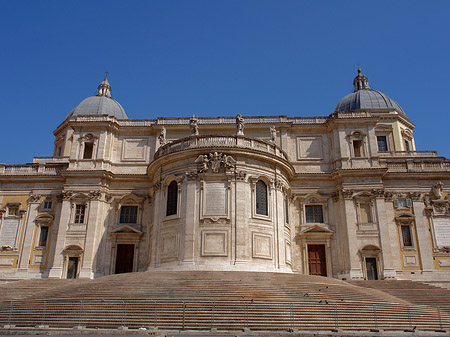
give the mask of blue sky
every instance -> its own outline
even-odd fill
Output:
[[[415,137],[417,150],[438,150],[440,155],[450,157],[449,139],[450,89],[450,1],[335,1],[169,0],[162,1],[2,1],[0,5],[1,67],[0,74],[1,130],[0,163],[17,164],[31,162],[34,156],[51,156],[53,148],[53,131],[82,99],[95,94],[98,85],[108,70],[113,97],[122,104],[130,118],[140,119],[172,116],[248,115],[326,116],[332,113],[338,101],[352,90],[352,83],[359,63],[369,79],[371,87],[382,91],[399,103],[416,126]]]

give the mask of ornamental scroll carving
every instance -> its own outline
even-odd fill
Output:
[[[332,193],[330,194],[332,195],[330,195],[332,199],[334,202],[338,202],[339,200],[339,192],[337,191]]]
[[[67,191],[62,191],[62,199],[65,200],[69,200],[72,196],[74,192],[70,190],[65,190]]]
[[[88,195],[89,199],[94,200],[100,200],[101,198],[101,192],[99,191],[90,191]]]
[[[345,200],[346,199],[352,199],[354,192],[355,191],[350,189],[348,190],[346,189],[345,191],[344,188],[341,192]]]
[[[39,201],[41,197],[41,195],[39,194],[30,194],[29,197],[29,201],[30,203],[34,203],[39,202]]]
[[[382,189],[374,189],[371,191],[373,195],[377,198],[383,198],[385,197],[384,192],[384,190]]]
[[[394,193],[389,191],[385,191],[384,194],[385,201],[392,201],[393,199]]]
[[[236,162],[233,157],[220,153],[215,152],[203,155],[199,155],[195,161],[198,165],[197,173],[205,173],[209,171],[213,173],[219,173],[222,167],[225,171],[233,168]]]
[[[421,193],[419,192],[411,192],[410,191],[409,196],[411,199],[411,200],[415,201],[419,201],[421,198]]]

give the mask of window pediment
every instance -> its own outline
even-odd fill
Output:
[[[143,232],[139,230],[128,225],[123,225],[125,226],[121,226],[111,231],[110,235],[137,235],[139,236],[143,234]]]
[[[317,225],[315,225],[310,227],[309,227],[300,231],[299,235],[302,236],[318,236],[316,235],[325,236],[331,236],[335,233],[333,231],[325,227]]]

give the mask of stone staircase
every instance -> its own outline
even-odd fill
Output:
[[[450,313],[450,290],[441,287],[437,287],[427,283],[408,280],[396,280],[370,281],[356,280],[354,281],[348,281],[349,284],[355,285],[360,287],[373,289],[381,291],[413,304],[420,305],[425,305],[437,307],[441,307]]]
[[[248,328],[252,330],[348,330],[434,330],[445,331],[450,329],[450,314],[429,306],[412,305],[405,299],[398,298],[384,291],[329,278],[292,274],[245,272],[217,272],[207,271],[161,272],[132,273],[108,276],[92,280],[56,280],[52,279],[26,280],[0,285],[0,325],[65,327],[84,326],[91,328],[116,328],[123,325],[132,328],[143,327],[165,329],[196,329],[200,330],[217,329],[230,330]]]

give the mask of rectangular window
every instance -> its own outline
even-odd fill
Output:
[[[8,215],[11,216],[18,216],[19,214],[19,208],[17,207],[9,207],[8,210]]]
[[[83,159],[92,159],[93,151],[93,143],[84,143],[84,150]]]
[[[323,210],[322,205],[305,205],[306,223],[323,223]]]
[[[408,208],[412,207],[412,202],[410,198],[402,198],[398,199],[394,199],[394,207],[397,208]]]
[[[78,204],[76,206],[75,212],[75,216],[74,223],[84,223],[85,217],[85,215],[86,205]]]
[[[138,207],[136,206],[123,206],[121,207],[120,218],[120,223],[137,223],[137,217]]]
[[[45,210],[51,210],[52,208],[52,201],[44,201],[42,205],[42,209]]]
[[[409,225],[402,225],[401,228],[403,244],[404,247],[412,247],[413,245],[412,241],[411,228]]]
[[[359,204],[360,212],[360,219],[361,223],[371,223],[372,221],[371,203],[361,203]]]
[[[387,140],[386,136],[377,136],[378,150],[378,151],[382,152],[384,151],[388,151]]]
[[[49,228],[48,226],[41,226],[40,229],[39,246],[41,247],[45,247],[47,243],[48,232]]]
[[[355,140],[353,141],[354,157],[362,157],[364,156],[362,144],[362,141],[358,140]]]

